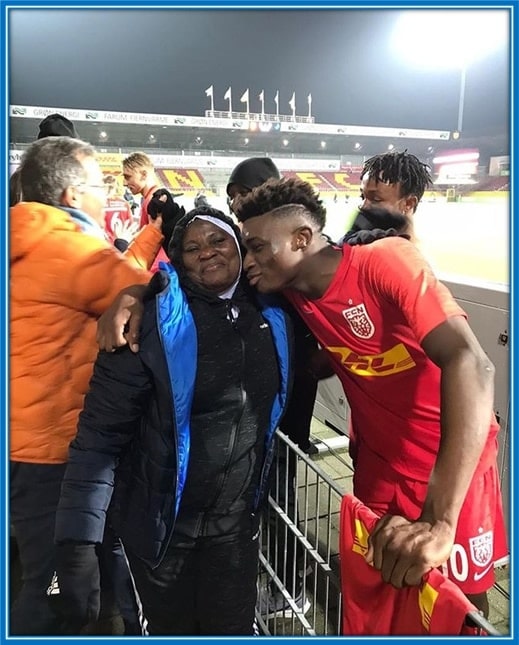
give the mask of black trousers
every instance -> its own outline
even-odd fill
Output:
[[[66,464],[41,464],[10,461],[10,519],[14,528],[22,572],[22,582],[21,587],[11,607],[10,635],[58,635],[62,633],[62,626],[46,594],[55,570],[54,556],[55,552],[54,540],[55,520]],[[120,541],[107,526],[102,548],[101,571],[101,619],[108,618],[120,613],[123,618],[128,633],[138,633],[138,610],[129,572]]]
[[[219,537],[183,538],[174,536],[162,562],[157,568],[153,569],[131,553],[126,552],[147,623],[147,630],[150,635],[194,635],[221,636],[225,635],[252,636],[257,591],[256,582],[258,567],[258,541],[248,533]]]
[[[54,533],[56,509],[66,464],[51,465],[15,462],[10,461],[10,519],[14,528],[22,570],[22,586],[11,608],[10,635],[54,635],[60,632],[59,622],[49,603],[46,592],[55,570],[54,561]]]

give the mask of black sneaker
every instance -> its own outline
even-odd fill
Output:
[[[305,453],[310,456],[311,456],[319,453],[318,447],[313,443],[311,442],[310,441],[306,447],[301,447],[301,450]]]

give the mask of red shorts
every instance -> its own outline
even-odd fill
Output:
[[[493,465],[483,473],[474,477],[461,510],[458,522],[455,541],[449,560],[442,568],[443,574],[457,584],[465,594],[477,594],[486,591],[492,587],[495,581],[493,564],[508,555],[507,538],[502,506],[502,499],[497,467]],[[419,518],[427,492],[427,483],[408,480],[401,478],[396,481],[382,480],[377,478],[376,488],[370,483],[354,480],[354,493],[362,502],[380,516],[387,514],[401,515],[411,520]]]

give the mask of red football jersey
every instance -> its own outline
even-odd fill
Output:
[[[366,562],[364,557],[368,547],[368,538],[378,518],[375,514],[352,495],[344,495],[341,506],[340,533],[340,554],[342,605],[342,635],[404,635],[415,636],[476,634],[480,631],[465,625],[465,617],[470,612],[477,612],[477,608],[470,602],[457,586],[435,569],[425,576],[421,586],[398,589],[382,580],[381,573]]]
[[[140,214],[139,229],[149,223],[149,217],[147,209],[149,202],[150,202],[155,191],[158,190],[159,186],[152,186],[142,198],[140,208]]]
[[[450,317],[465,315],[445,286],[441,284],[414,245],[401,238],[387,238],[370,245],[342,247],[342,260],[325,294],[320,299],[310,300],[300,293],[289,290],[285,292],[319,342],[330,354],[350,405],[352,424],[355,436],[356,495],[368,504],[376,480],[373,473],[385,478],[399,476],[418,481],[427,482],[438,451],[440,435],[440,369],[427,357],[420,344],[427,334]],[[497,424],[494,418],[481,467],[482,472],[495,460]]]
[[[137,232],[137,226],[134,232],[130,230],[133,220],[131,209],[129,203],[122,198],[108,198],[106,206],[104,210],[105,228],[108,240],[113,243],[116,238],[121,237],[130,241],[133,234]]]

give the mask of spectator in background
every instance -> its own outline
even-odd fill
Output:
[[[148,208],[148,204],[151,199],[154,192],[159,188],[153,164],[151,160],[145,153],[139,152],[135,152],[123,159],[122,166],[123,170],[124,186],[128,188],[132,194],[141,196],[139,227],[140,228],[149,223]]]
[[[90,145],[77,139],[59,136],[42,138],[26,149],[20,168],[20,179],[24,200],[10,210],[10,445],[10,515],[18,545],[22,570],[22,587],[12,606],[10,628],[13,635],[56,635],[61,629],[45,595],[54,571],[54,533],[55,515],[70,442],[75,435],[78,415],[83,403],[97,350],[95,336],[97,319],[122,287],[135,283],[147,283],[150,273],[137,267],[150,267],[162,241],[160,217],[141,232],[124,257],[107,243],[103,228],[106,191],[101,170]]]
[[[148,206],[155,191],[159,188],[154,167],[151,160],[145,153],[139,152],[135,152],[126,157],[122,163],[123,171],[124,185],[130,190],[132,194],[141,196],[139,229],[149,223]],[[153,273],[157,271],[159,262],[168,262],[168,258],[166,252],[161,248],[151,269]]]
[[[135,211],[139,205],[131,192],[127,187],[125,187],[123,197],[128,203],[130,207],[132,213],[132,217],[139,223],[140,219],[140,215],[138,216],[135,215]]]
[[[194,200],[194,204],[195,208],[197,208],[203,206],[209,206],[209,203],[206,196],[203,192],[199,192],[196,196]]]
[[[60,114],[56,113],[47,116],[39,124],[39,131],[37,136],[37,140],[51,136],[66,136],[74,138],[79,138],[74,125],[69,119]],[[21,190],[20,171],[18,167],[11,175],[10,180],[10,200],[9,205],[12,207],[23,199]]]
[[[39,124],[39,130],[37,138],[38,140],[49,136],[67,136],[73,138],[80,138],[73,123],[69,119],[58,113],[57,113],[46,116]]]
[[[408,235],[410,240],[415,242],[413,217],[426,189],[433,185],[429,166],[405,150],[404,152],[388,152],[373,156],[364,163],[360,176],[361,182],[360,190],[361,202],[358,213],[350,229],[343,240],[361,230],[384,229],[395,228],[399,233]],[[370,210],[368,215],[363,211]]]
[[[274,178],[279,179],[281,175],[273,160],[267,157],[253,157],[244,160],[237,164],[231,173],[228,180],[226,191],[231,203],[239,195],[246,195],[254,188],[262,184],[269,179]]]

